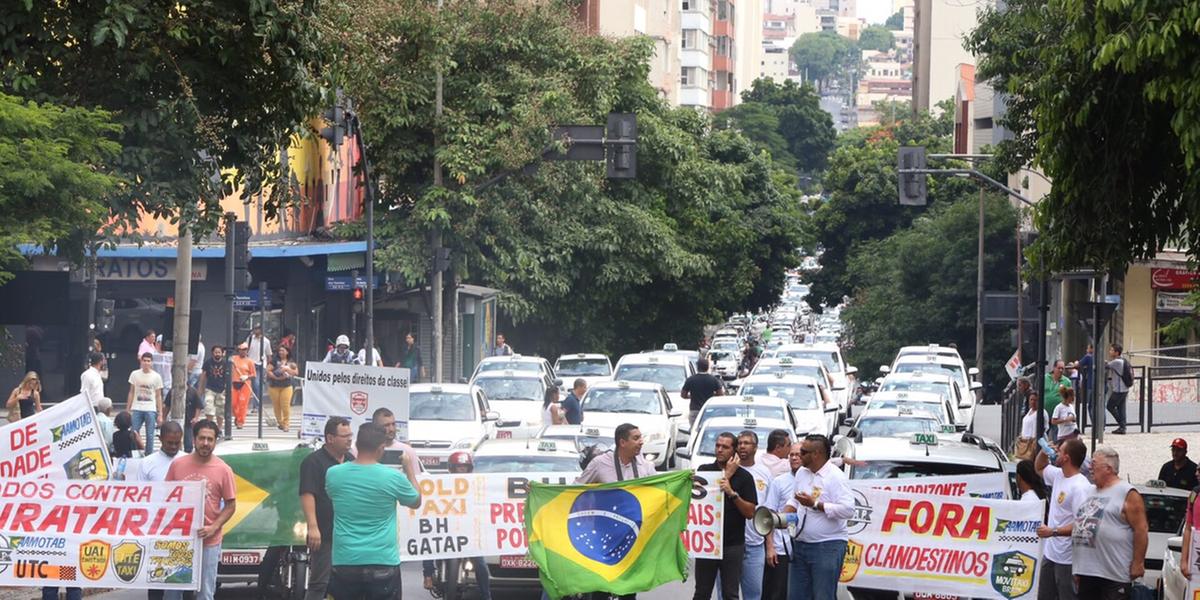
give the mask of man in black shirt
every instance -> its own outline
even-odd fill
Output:
[[[1195,488],[1200,484],[1197,480],[1197,464],[1186,457],[1188,448],[1186,440],[1177,437],[1171,444],[1172,460],[1162,465],[1158,478],[1166,483],[1167,487],[1189,491]]]
[[[723,395],[723,385],[719,379],[708,373],[709,367],[709,360],[701,357],[696,364],[698,372],[687,379],[681,390],[681,397],[690,401],[690,422],[694,425],[697,416],[707,400],[715,395]]]
[[[757,492],[753,475],[740,467],[740,459],[733,453],[737,439],[732,433],[726,432],[719,435],[715,444],[716,462],[699,466],[698,472],[719,472],[718,483],[724,494],[724,520],[722,538],[723,550],[722,559],[695,559],[695,588],[693,600],[710,600],[718,572],[721,577],[721,593],[723,600],[738,600],[745,550],[746,519],[752,518],[758,502]],[[708,480],[704,475],[696,475],[699,479]]]
[[[218,423],[218,427],[223,427],[224,419],[226,375],[226,360],[223,348],[219,346],[213,346],[211,355],[202,365],[200,378],[197,384],[197,389],[203,396],[206,416]],[[184,429],[189,430],[189,426]]]
[[[562,406],[567,423],[575,425],[581,424],[583,413],[581,403],[583,397],[587,390],[587,383],[585,379],[581,378],[574,379],[572,390],[565,400],[562,401]]]
[[[299,490],[301,505],[307,521],[307,545],[310,550],[307,588],[304,600],[324,600],[332,569],[333,527],[333,506],[325,488],[326,471],[331,467],[353,459],[348,453],[352,442],[353,434],[348,419],[341,417],[330,417],[325,426],[324,445],[301,462]]]

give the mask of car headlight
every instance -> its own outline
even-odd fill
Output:
[[[452,445],[452,449],[468,449],[473,447],[475,440],[471,438],[465,438],[457,441]]]

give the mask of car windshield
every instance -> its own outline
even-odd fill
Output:
[[[603,359],[560,359],[555,368],[557,376],[585,377],[595,377],[611,375],[611,369],[607,360]]]
[[[932,418],[924,418],[917,416],[906,416],[902,417],[861,417],[854,428],[865,437],[887,437],[921,433],[936,432],[940,429],[938,422]]]
[[[954,463],[912,462],[904,461],[869,460],[862,464],[853,467],[850,479],[901,479],[931,476],[979,474],[997,472],[996,468],[984,467]]]
[[[777,356],[802,359],[818,360],[822,362],[827,370],[832,373],[841,373],[842,369],[838,360],[838,353],[834,352],[809,349],[792,349],[784,351],[780,351]]]
[[[1176,496],[1147,492],[1142,494],[1150,532],[1180,535],[1180,526],[1184,519],[1187,507],[1187,496]]]
[[[916,380],[885,380],[878,391],[902,391],[925,392],[937,393],[944,396],[948,394],[949,383],[944,381]]]
[[[529,455],[513,456],[475,456],[473,473],[508,473],[519,472],[523,473],[544,472],[580,472],[579,458],[567,456],[540,456],[531,451]]]
[[[680,365],[656,364],[637,364],[633,365],[624,365],[618,368],[614,378],[618,380],[657,383],[661,385],[669,392],[677,392],[681,389],[685,379],[685,368]]]
[[[713,343],[708,355],[711,357],[712,353],[716,351],[721,350],[732,352],[736,352],[738,350],[739,346],[736,341],[728,340],[718,340]]]
[[[520,361],[510,360],[501,360],[499,361],[486,361],[480,364],[479,372],[503,371],[505,370],[525,372],[537,372],[542,370],[540,362],[535,360]]]
[[[525,378],[481,378],[476,380],[475,384],[482,388],[488,399],[494,401],[514,400],[543,401],[543,388],[540,380]]]
[[[821,408],[818,399],[818,392],[815,386],[778,383],[751,383],[743,386],[738,392],[743,396],[767,396],[785,399],[793,410],[815,410]]]
[[[662,402],[656,390],[632,389],[592,389],[585,397],[582,405],[585,414],[589,412],[650,414],[662,414]]]
[[[715,445],[718,436],[722,433],[729,433],[736,436],[749,428],[739,426],[706,427],[703,432],[699,444],[696,448],[695,453],[710,456],[714,455]],[[756,433],[759,439],[759,447],[765,447],[767,438],[774,429],[757,427],[749,429]],[[789,436],[794,442],[794,435],[789,431]]]
[[[947,410],[943,402],[918,402],[900,401],[887,399],[885,400],[871,400],[868,405],[868,410],[877,408],[884,409],[892,409],[902,413],[907,412],[932,416],[938,418],[941,423],[950,423],[947,416]]]
[[[740,405],[727,404],[715,406],[705,406],[698,418],[701,422],[714,417],[730,417],[786,420],[783,408],[779,406],[768,406],[760,404],[745,403]]]
[[[737,360],[736,354],[731,350],[715,349],[708,352],[707,357],[710,363],[714,363],[729,360]]]
[[[819,382],[823,381],[824,376],[819,367],[811,365],[806,365],[784,364],[774,363],[776,364],[761,364],[755,368],[754,375],[765,374],[772,374],[781,373],[811,377],[815,379]]]
[[[897,365],[893,372],[898,373],[914,373],[918,372],[942,375],[946,375],[957,379],[961,379],[961,371],[956,365],[946,364],[941,364],[930,362],[906,362]]]
[[[411,392],[409,400],[409,418],[413,420],[464,421],[474,421],[476,416],[471,395],[462,393],[422,392]]]

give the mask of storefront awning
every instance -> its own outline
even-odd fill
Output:
[[[362,261],[362,255],[366,250],[366,241],[328,242],[282,241],[260,243],[250,242],[249,249],[251,258],[284,258],[325,255],[349,255],[356,252]],[[157,244],[139,245],[120,245],[110,248],[98,249],[97,256],[103,258],[176,258],[178,249],[173,245]],[[197,245],[193,247],[193,258],[225,258],[225,246]],[[23,244],[18,247],[24,256],[56,255],[52,248],[48,253],[39,246],[31,244]]]
[[[327,272],[333,272],[346,271],[365,268],[365,252],[362,253],[329,254],[327,258]]]

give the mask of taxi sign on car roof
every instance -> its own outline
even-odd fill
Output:
[[[932,433],[913,433],[911,438],[910,443],[915,445],[932,446],[938,446],[938,440],[936,435]]]
[[[256,452],[259,451],[269,451],[269,444],[264,441],[256,441],[252,443],[251,450]]]
[[[747,428],[757,428],[757,419],[753,418],[745,418],[744,421],[744,426]]]
[[[955,425],[949,424],[942,424],[940,430],[941,428],[941,433],[946,434],[952,434],[957,433],[957,429],[956,429]]]
[[[648,358],[648,362],[653,363],[657,363],[660,359],[656,356],[651,356],[649,357]]]
[[[621,380],[623,381],[618,381],[617,384],[619,388],[626,389],[630,387],[630,385],[628,381]]]
[[[513,370],[505,370],[504,373],[507,376],[511,376],[515,374]]]
[[[678,345],[674,343],[668,343],[663,345],[663,351],[678,351]]]
[[[536,449],[540,452],[557,452],[557,445],[555,441],[549,440],[540,440]]]
[[[791,356],[786,356],[779,359],[779,363],[782,365],[789,365],[793,364],[793,360]]]
[[[441,393],[443,388],[439,385],[432,385],[430,389],[431,393]]]
[[[751,403],[754,401],[754,397],[752,396],[747,395],[742,397],[743,402],[747,403]]]
[[[585,358],[587,354],[583,353],[577,353],[576,357],[577,356],[579,358]]]
[[[912,407],[907,405],[898,405],[897,407],[899,415],[904,416],[911,416],[913,412]]]
[[[596,437],[600,436],[600,432],[599,428],[591,427],[585,428],[583,430],[584,435]]]

